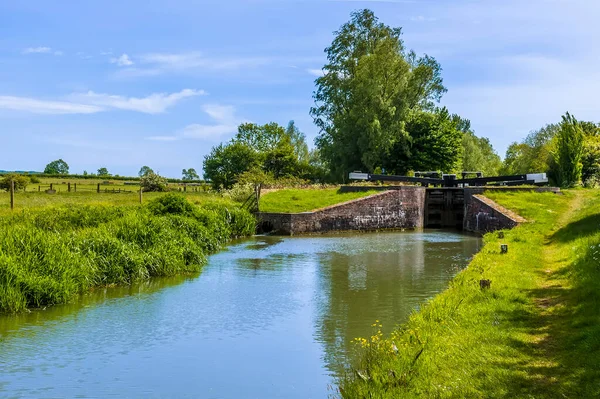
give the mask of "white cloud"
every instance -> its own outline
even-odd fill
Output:
[[[62,51],[54,51],[54,55],[56,56],[60,56],[64,55],[64,52]]]
[[[27,48],[22,51],[23,54],[27,54],[44,53],[49,53],[53,50],[49,47],[29,47],[31,48]]]
[[[4,96],[0,96],[0,109],[4,109],[28,112],[38,114],[90,114],[100,112],[104,110],[103,108],[95,105],[58,101],[50,101],[24,97]]]
[[[155,136],[147,137],[148,140],[161,141],[174,141],[184,139],[198,139],[216,142],[221,141],[223,137],[235,133],[239,124],[245,121],[239,118],[235,115],[235,107],[231,106],[214,104],[203,105],[203,110],[210,118],[216,122],[215,124],[192,124],[188,125],[174,135],[168,136]]]
[[[315,76],[320,77],[324,76],[325,73],[324,72],[322,69],[307,69],[307,72],[312,75]]]
[[[134,62],[130,59],[128,55],[124,53],[120,56],[115,58],[111,58],[110,62],[118,65],[119,66],[130,66],[134,64]]]
[[[139,112],[151,114],[157,114],[163,112],[185,98],[207,94],[201,90],[185,89],[177,93],[168,94],[164,93],[155,93],[143,98],[131,97],[127,97],[116,95],[102,94],[91,91],[84,94],[75,94],[70,97],[80,102],[106,108],[112,108]]]
[[[88,114],[117,109],[153,114],[161,113],[185,98],[206,94],[201,90],[185,89],[177,93],[168,94],[164,93],[157,93],[141,98],[104,94],[100,94],[90,91],[83,94],[73,94],[68,97],[69,101],[42,100],[33,98],[9,96],[0,96],[0,109],[4,109],[41,114]]]

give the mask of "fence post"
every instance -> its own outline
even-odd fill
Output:
[[[38,188],[38,192],[41,192],[41,187],[39,184]]]
[[[77,183],[74,183],[74,192],[77,192]]]
[[[186,192],[187,192],[187,185],[188,184],[184,183],[184,187],[183,191]]]
[[[72,183],[68,182],[68,192],[71,192],[71,184]]]
[[[142,195],[143,189],[144,188],[140,186],[139,195],[139,201],[141,205],[143,201]]]
[[[100,183],[98,183],[97,186],[97,193],[100,193]]]
[[[53,183],[51,183],[50,186],[50,190],[53,190]]]
[[[10,202],[11,210],[15,209],[14,208],[14,180],[11,180],[10,187]]]

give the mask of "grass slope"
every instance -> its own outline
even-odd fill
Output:
[[[329,189],[288,189],[271,192],[261,197],[260,208],[261,212],[286,213],[295,213],[311,211],[351,200],[360,198],[377,193],[378,191],[372,190],[364,192],[360,192],[340,193],[338,188],[333,188]]]
[[[255,230],[255,219],[250,213],[233,204],[222,201],[194,205],[178,194],[168,194],[151,201],[145,206],[129,206],[75,205],[45,208],[29,212],[19,212],[0,218],[0,312],[19,312],[31,307],[40,307],[67,302],[76,295],[94,287],[117,284],[127,284],[157,276],[169,276],[200,271],[207,255],[216,250],[231,238],[253,234]]]
[[[362,358],[340,383],[340,395],[346,398],[514,398],[585,398],[600,397],[600,199],[596,191],[569,191],[564,195],[532,193],[495,193],[488,195],[495,201],[527,218],[530,222],[507,232],[502,240],[497,232],[486,235],[484,247],[467,268],[454,279],[449,288],[411,316],[407,323],[387,337],[382,336],[377,325],[372,337],[357,340],[357,346],[361,352]],[[480,290],[479,279],[492,279],[491,290]],[[500,254],[500,242],[509,244],[509,254]]]

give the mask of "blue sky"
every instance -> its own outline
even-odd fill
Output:
[[[0,169],[42,170],[47,162],[61,157],[68,162],[73,173],[92,172],[105,165],[113,174],[136,175],[141,165],[148,165],[166,176],[179,177],[183,168],[201,169],[203,157],[215,145],[232,137],[239,122],[267,123],[272,120],[284,125],[292,118],[307,135],[310,146],[318,132],[309,115],[315,78],[325,61],[324,48],[332,41],[333,33],[355,9],[370,8],[388,25],[403,27],[406,47],[434,56],[441,64],[447,92],[442,101],[451,111],[471,120],[477,135],[489,137],[501,156],[512,141],[520,140],[531,130],[560,119],[560,115],[569,110],[579,119],[600,121],[600,45],[600,2],[589,0],[480,0],[402,0],[372,1],[278,0],[62,1],[0,1]]]

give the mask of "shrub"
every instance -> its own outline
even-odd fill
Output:
[[[14,181],[15,190],[25,190],[30,181],[28,177],[22,175],[14,174],[9,174],[4,176],[0,182],[0,189],[4,190],[9,191],[11,186],[11,181]]]
[[[194,210],[194,206],[185,199],[182,195],[170,193],[157,198],[156,198],[149,202],[148,209],[155,215],[175,214],[178,215],[191,215]]]
[[[159,175],[153,172],[149,172],[145,175],[140,178],[140,184],[144,192],[161,192],[166,191],[167,180]]]

